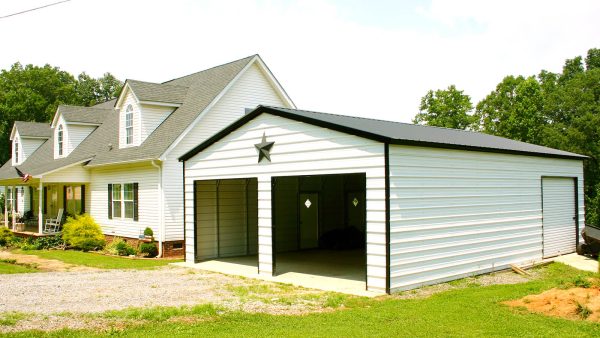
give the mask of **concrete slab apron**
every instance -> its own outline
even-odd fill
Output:
[[[379,292],[366,291],[364,281],[358,281],[339,278],[315,275],[293,272],[288,272],[280,274],[276,276],[264,275],[259,275],[255,266],[246,265],[220,261],[206,261],[198,263],[189,263],[183,262],[171,264],[173,265],[215,272],[232,275],[236,275],[251,278],[268,281],[290,284],[297,286],[360,296],[371,297],[379,296],[383,294]]]
[[[555,257],[554,261],[562,263],[573,267],[581,270],[593,272],[599,272],[599,265],[598,261],[588,257],[576,254],[576,253]]]

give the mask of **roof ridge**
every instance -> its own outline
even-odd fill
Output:
[[[133,79],[126,79],[127,82],[131,82],[131,81],[140,83],[156,85],[165,86],[178,87],[185,88],[189,88],[189,86],[186,86],[177,84],[173,84],[162,82],[164,83],[154,82],[145,81]]]
[[[235,60],[215,66],[202,70],[189,74],[178,77],[161,83],[162,84],[168,84],[168,82],[170,82],[187,77],[194,75],[211,70],[217,68],[221,67],[237,62],[241,61],[245,59],[253,58],[254,57],[259,56],[259,54],[255,54]]]
[[[62,104],[58,106],[61,107],[65,107],[82,108],[87,109],[104,110],[111,110],[111,108],[107,108],[95,107],[97,105],[91,106],[82,106],[74,105]],[[102,103],[109,102],[107,101],[106,101]],[[102,104],[101,102],[100,104]]]

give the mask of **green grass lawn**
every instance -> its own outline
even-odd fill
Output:
[[[3,260],[0,260],[0,274],[7,274],[26,273],[35,272],[38,270],[33,267],[25,265],[17,264],[11,262],[7,262]]]
[[[173,262],[177,262],[182,260],[156,259],[134,259],[123,257],[119,257],[109,256],[91,252],[86,252],[71,250],[17,250],[14,252],[21,254],[35,255],[42,258],[59,260],[71,264],[106,269],[147,269],[166,265]]]
[[[437,294],[428,298],[404,300],[387,297],[373,299],[342,297],[343,308],[335,311],[298,316],[282,316],[236,312],[222,312],[206,306],[188,309],[174,308],[135,309],[113,312],[98,316],[146,320],[144,324],[107,332],[97,332],[69,330],[48,333],[36,332],[24,332],[13,335],[17,337],[38,337],[42,336],[59,337],[88,337],[105,336],[142,337],[238,336],[249,337],[449,337],[600,337],[600,324],[582,321],[573,321],[533,314],[521,309],[510,308],[500,303],[507,300],[517,299],[529,294],[536,294],[553,287],[571,287],[580,272],[561,264],[554,264],[546,268],[542,278],[524,284],[487,286],[468,286]],[[184,321],[174,321],[180,315],[188,319]],[[189,317],[196,318],[196,322],[190,321]]]

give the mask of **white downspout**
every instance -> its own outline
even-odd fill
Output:
[[[163,253],[163,248],[162,244],[164,240],[163,236],[164,232],[164,216],[163,212],[164,208],[163,200],[162,177],[162,166],[155,163],[155,159],[151,161],[152,166],[156,167],[158,170],[159,184],[158,182],[159,204],[159,216],[160,220],[159,224],[158,245],[158,257],[162,257]]]

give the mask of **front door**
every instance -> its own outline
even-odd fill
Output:
[[[319,197],[318,193],[300,193],[300,217],[299,221],[300,243],[300,249],[310,249],[318,247],[319,229]]]

